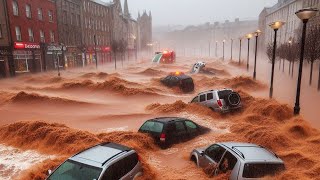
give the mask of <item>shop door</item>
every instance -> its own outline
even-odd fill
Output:
[[[0,78],[6,77],[5,65],[5,61],[3,56],[0,56]]]

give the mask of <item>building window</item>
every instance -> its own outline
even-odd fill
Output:
[[[31,6],[28,4],[26,4],[26,16],[27,18],[31,18]]]
[[[34,38],[33,31],[31,28],[28,28],[29,41],[32,42],[34,42]]]
[[[53,22],[53,13],[50,9],[48,12],[49,22]]]
[[[42,30],[40,30],[40,40],[43,44],[45,42],[45,38],[44,31]]]
[[[80,15],[77,15],[78,19],[77,17],[77,25],[80,26],[81,26]]]
[[[75,14],[71,13],[70,18],[70,24],[73,25],[74,23],[74,15]]]
[[[17,26],[15,27],[16,35],[16,40],[18,41],[22,41],[21,35],[21,31],[19,26]]]
[[[51,43],[54,43],[55,41],[54,32],[52,31],[50,31],[50,37]]]
[[[43,18],[42,9],[40,8],[38,8],[38,18],[39,20],[43,20]]]
[[[19,15],[19,11],[18,4],[16,0],[14,0],[13,2],[12,0],[13,10],[13,15],[18,16]]]
[[[3,38],[2,29],[2,25],[0,23],[0,38]]]

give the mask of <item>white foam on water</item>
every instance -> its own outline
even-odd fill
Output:
[[[39,163],[49,158],[54,157],[52,156],[44,155],[32,150],[23,151],[13,147],[7,146],[0,144],[0,179],[3,180],[9,180],[18,176],[20,172],[29,168],[37,163]]]
[[[122,131],[128,131],[128,128],[130,127],[126,126],[122,126],[124,127],[120,127],[108,128],[99,130],[99,132],[105,132],[110,133],[108,132]]]

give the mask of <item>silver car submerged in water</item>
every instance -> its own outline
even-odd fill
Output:
[[[132,149],[128,147],[119,144],[111,143],[102,143],[81,152],[71,157],[59,166],[55,171],[51,173],[49,169],[49,176],[47,180],[110,180],[114,180],[118,179],[125,180],[130,180],[134,179],[138,176],[142,175],[142,169],[141,164],[139,160],[138,154]]]
[[[204,148],[194,149],[191,153],[190,159],[199,167],[203,168],[207,168],[211,167],[212,171],[212,175],[217,175],[223,173],[230,173],[229,179],[234,180],[256,179],[261,178],[265,176],[274,175],[279,172],[285,169],[284,163],[276,154],[269,150],[261,146],[249,143],[227,142],[217,143]]]
[[[241,98],[239,94],[231,89],[223,89],[219,90],[211,90],[200,93],[195,97],[193,99],[190,103],[198,103],[204,106],[206,106],[215,111],[221,112],[224,113],[241,108],[242,106],[241,102]]]

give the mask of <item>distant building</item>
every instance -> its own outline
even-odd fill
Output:
[[[266,20],[267,15],[270,13],[270,8],[266,7],[265,7],[259,15],[258,27],[260,27],[257,29],[261,30],[261,35],[259,37],[259,46],[263,49],[267,48],[266,47],[266,43],[265,45],[266,40],[266,36],[267,28],[271,28],[266,26],[267,23]]]
[[[139,13],[137,21],[139,26],[140,34],[140,45],[139,49],[144,50],[148,50],[148,45],[146,44],[151,44],[152,42],[152,18],[151,11],[149,12],[149,16],[145,10],[141,16],[140,17],[140,13]]]
[[[82,15],[82,32],[83,34],[82,43],[84,50],[83,58],[84,64],[90,64],[95,62],[95,51],[97,51],[97,58],[99,63],[104,63],[111,60],[111,52],[112,30],[113,21],[112,12],[113,4],[103,2],[99,0],[82,0],[83,4],[82,9],[83,14]]]
[[[81,27],[82,21],[82,0],[56,0],[58,23],[59,43],[61,43],[67,48],[63,55],[62,62],[63,66],[68,67],[73,67],[82,65],[82,40],[83,34]]]
[[[5,77],[7,77],[11,75],[14,75],[14,63],[12,53],[12,44],[11,33],[9,24],[8,20],[7,5],[7,0],[0,0],[0,78]]]
[[[269,24],[276,21],[281,21],[285,22],[285,25],[278,31],[278,35],[277,39],[280,44],[286,43],[291,39],[297,39],[297,32],[299,28],[301,25],[301,21],[294,13],[303,7],[303,1],[305,0],[278,0],[278,3],[273,6],[270,8],[268,8],[268,11],[265,17],[265,29],[264,41],[265,45],[273,42],[274,32],[274,30],[269,27]],[[263,16],[259,18],[264,19]]]
[[[6,57],[1,59],[5,59],[4,62],[6,71],[9,71],[12,76],[16,73],[37,72],[46,70],[46,64],[47,62],[45,57],[47,44],[58,43],[57,22],[55,0],[35,0],[31,1],[27,0],[1,0],[1,8],[5,8],[3,12],[1,9],[1,18],[5,17],[6,20],[1,22],[5,22],[1,30],[8,35],[8,38],[0,38],[5,47],[1,47],[1,51],[8,51]],[[1,73],[5,75],[9,73]]]
[[[311,7],[320,9],[320,1],[318,0],[304,0],[303,2],[303,6],[304,8]],[[311,19],[310,20],[308,24],[309,26],[320,25],[320,13],[318,12],[316,17],[315,17]]]

